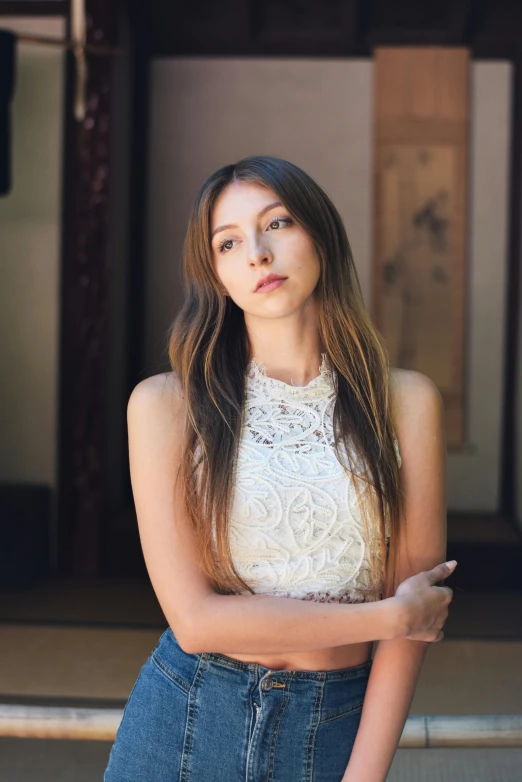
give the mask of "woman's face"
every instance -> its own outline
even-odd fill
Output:
[[[272,190],[254,183],[234,182],[225,188],[216,201],[211,219],[212,255],[217,275],[229,296],[246,314],[264,317],[279,317],[288,315],[304,306],[312,297],[320,276],[320,263],[312,240],[302,227],[297,223]],[[281,275],[287,279],[271,290],[255,289],[259,280],[269,274]]]

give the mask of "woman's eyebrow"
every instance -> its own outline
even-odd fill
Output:
[[[278,207],[283,205],[280,201],[276,201],[266,206],[258,213],[257,218],[259,218],[267,212],[273,208]],[[216,228],[212,231],[211,236],[211,240],[218,232],[232,228],[239,227],[235,224],[226,224],[228,225],[223,225]]]

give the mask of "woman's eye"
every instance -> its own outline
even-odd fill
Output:
[[[223,242],[218,245],[218,251],[223,254],[225,245],[232,241],[233,240],[224,240]]]
[[[280,222],[284,222],[289,224],[292,222],[290,218],[283,217],[280,217],[272,219],[269,225],[271,225],[275,222],[279,223]]]
[[[279,218],[274,218],[269,222],[269,227],[275,223],[282,223],[291,224],[292,220],[287,217],[277,217]],[[225,250],[225,246],[234,241],[231,239],[224,239],[218,246],[218,253],[224,253],[229,250]]]

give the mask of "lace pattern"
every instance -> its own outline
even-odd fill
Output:
[[[230,544],[234,564],[242,577],[257,593],[325,602],[360,602],[380,599],[379,585],[370,582],[368,552],[358,498],[350,477],[337,459],[334,448],[332,417],[336,394],[332,369],[328,365],[327,354],[322,354],[319,375],[304,386],[294,386],[268,376],[262,363],[255,356],[247,366],[244,418],[235,470],[236,488],[229,525]],[[396,455],[401,465],[398,444],[395,440]],[[367,485],[360,482],[363,495]],[[354,453],[351,458],[358,464]]]

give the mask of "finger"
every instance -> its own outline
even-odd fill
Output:
[[[453,597],[453,591],[450,587],[446,586],[436,586],[436,588],[442,590],[449,599],[448,602],[452,602],[451,601]]]
[[[457,564],[456,560],[452,560],[452,561],[439,564],[427,572],[428,572],[429,579],[434,586],[437,581],[443,580],[449,576],[454,570]]]

